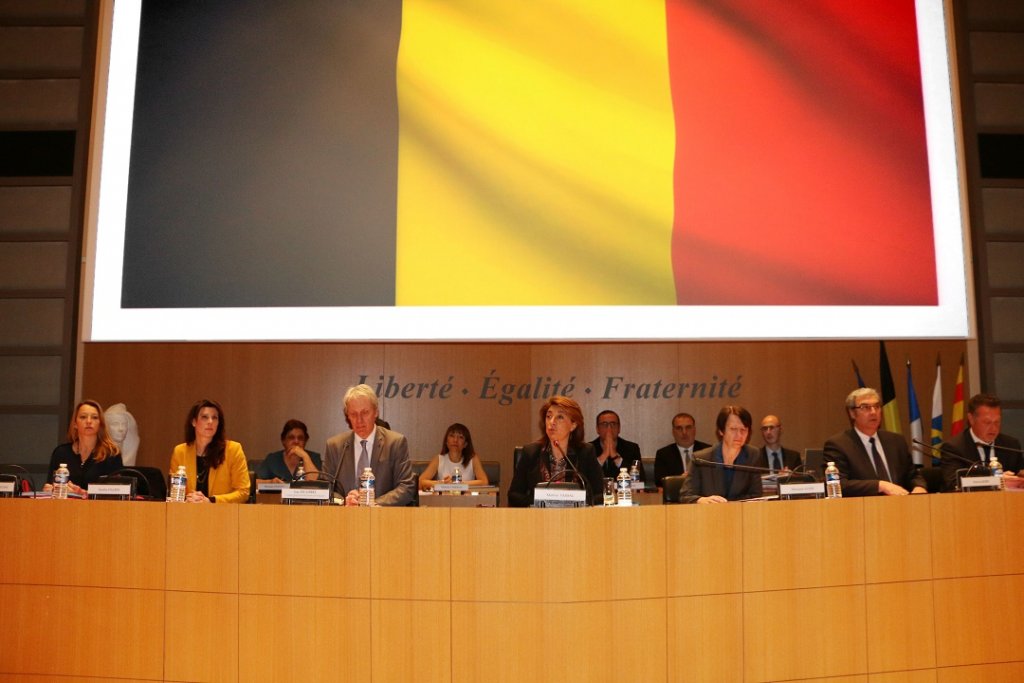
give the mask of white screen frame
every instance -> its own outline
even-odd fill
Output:
[[[141,0],[107,0],[101,13],[111,40],[100,44],[110,52],[99,56],[92,156],[90,179],[93,203],[88,214],[82,313],[83,341],[599,341],[965,338],[974,334],[973,310],[967,293],[971,274],[965,217],[957,106],[954,97],[955,66],[947,34],[947,16],[944,0],[916,0],[938,285],[938,306],[696,306],[308,307],[125,309],[120,306],[128,175]],[[616,320],[616,325],[600,324],[600,320]]]

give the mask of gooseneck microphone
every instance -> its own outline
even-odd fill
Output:
[[[762,474],[775,474],[772,470],[768,468],[733,463],[729,464],[722,462],[713,461],[694,456],[691,461],[700,465],[732,470]]]
[[[928,444],[916,439],[911,440],[916,445],[928,449],[933,452],[938,452],[961,462],[969,466],[966,473],[962,476],[971,476],[971,473],[975,468],[989,470],[980,459],[976,460],[970,459],[951,449],[944,447],[945,445],[936,446]]]

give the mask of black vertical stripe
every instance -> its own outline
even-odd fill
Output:
[[[401,22],[401,0],[305,0],[296,4],[274,0],[236,0],[211,3],[194,0],[146,0],[142,12],[128,196],[122,305],[126,307],[330,306],[394,305],[398,131],[395,73]]]

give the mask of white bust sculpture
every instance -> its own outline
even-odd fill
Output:
[[[123,465],[127,467],[135,466],[140,440],[138,428],[136,420],[123,403],[118,403],[111,406],[105,411],[104,416],[109,436],[120,447]]]

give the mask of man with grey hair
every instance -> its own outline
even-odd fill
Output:
[[[879,429],[882,417],[882,404],[878,392],[870,388],[859,388],[848,394],[845,405],[851,428],[829,438],[824,445],[824,461],[834,461],[840,473],[843,496],[902,495],[909,493],[926,493],[926,483],[914,465],[905,440],[901,435]]]
[[[405,506],[413,500],[416,482],[409,459],[408,443],[404,435],[377,424],[378,412],[378,399],[372,388],[365,383],[349,388],[344,397],[344,411],[351,430],[328,439],[324,453],[322,471],[332,477],[334,489],[344,495],[346,506],[358,505],[358,485],[363,468],[371,467],[375,476],[375,503],[382,506]]]

